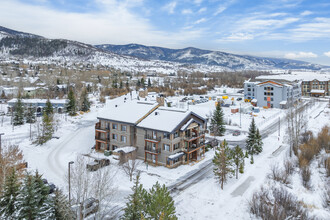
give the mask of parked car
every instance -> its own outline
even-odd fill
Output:
[[[238,130],[235,130],[233,133],[233,136],[238,136],[242,133]]]
[[[207,146],[208,145],[212,147],[212,148],[216,146],[218,146],[219,142],[217,139],[213,139],[208,141],[204,144]]]
[[[235,100],[240,101],[243,99],[240,97],[239,97]]]
[[[44,185],[48,186],[49,190],[49,194],[53,193],[54,192],[56,188],[55,184],[51,183],[48,183],[48,180],[44,178],[43,180],[42,178],[42,180],[44,184]]]

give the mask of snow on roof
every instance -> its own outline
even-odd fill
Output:
[[[287,103],[287,101],[283,100],[285,101],[281,101],[280,104],[281,105],[286,105]]]
[[[311,93],[325,93],[325,90],[321,90],[313,89],[312,88]]]
[[[22,103],[31,104],[38,104],[42,103],[44,104],[46,103],[48,99],[21,99]],[[65,99],[50,99],[50,102],[53,104],[64,104],[68,101]],[[10,100],[9,99],[8,103],[16,103],[17,101],[17,99],[15,98]]]
[[[180,109],[164,107],[160,107],[143,120],[136,126],[154,130],[158,130],[168,132],[172,132],[187,116],[191,114],[191,111],[188,111]]]
[[[257,99],[252,99],[251,102],[257,102]]]
[[[158,106],[158,102],[145,102],[141,101],[133,100],[132,101],[127,99],[126,102],[122,101],[123,102],[110,102],[108,106],[107,105],[103,112],[101,112],[98,118],[101,118],[116,121],[124,122],[134,124],[138,123],[138,121]]]
[[[26,87],[22,89],[25,91],[31,91],[36,90],[39,88],[35,87]]]
[[[180,130],[183,131],[191,124],[194,120],[192,117],[187,123],[182,126]]]
[[[262,75],[255,78],[258,79],[274,79],[290,81],[292,82],[296,80],[301,81],[312,81],[316,79],[316,80],[321,81],[329,81],[330,79],[330,78],[329,74],[321,74],[313,72],[304,72],[306,73],[300,72],[296,72],[298,73],[288,74],[269,75]]]
[[[121,147],[114,150],[112,151],[115,152],[121,152],[121,151],[125,153],[129,153],[135,151],[136,149],[136,147],[130,146],[124,146],[126,147]]]

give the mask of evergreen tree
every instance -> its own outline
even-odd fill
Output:
[[[41,134],[37,139],[36,143],[40,145],[41,145],[45,143],[52,138],[52,134],[54,133],[53,123],[53,119],[52,116],[48,116],[47,114],[43,114],[43,119],[42,123],[41,128],[42,129]]]
[[[215,167],[214,169],[214,173],[216,177],[219,181],[221,185],[221,189],[223,189],[223,186],[224,184],[227,180],[228,176],[229,176],[234,173],[234,170],[232,168],[232,164],[231,151],[228,146],[228,144],[225,140],[220,144],[220,148],[217,149],[213,160],[213,163]]]
[[[15,126],[24,124],[24,110],[22,102],[20,96],[17,99],[17,101],[14,107],[15,111],[14,114],[13,123]]]
[[[244,172],[244,164],[245,164],[243,159],[243,163],[240,163],[239,169],[239,173],[243,174]]]
[[[54,197],[53,199],[54,201],[55,217],[56,220],[74,220],[74,215],[70,207],[70,204],[67,198],[60,189],[56,189],[54,193]]]
[[[2,99],[6,99],[6,96],[4,90],[3,90],[0,97]]]
[[[37,218],[38,214],[39,206],[38,202],[39,200],[36,196],[36,190],[34,186],[35,182],[34,184],[33,176],[29,175],[26,175],[19,195],[18,196],[18,201],[17,203],[18,211],[16,215],[16,219],[23,220],[33,220]]]
[[[124,220],[132,220],[139,219],[142,217],[140,216],[145,216],[144,200],[144,196],[145,196],[147,192],[143,188],[142,184],[139,183],[140,179],[140,174],[138,174],[135,180],[135,184],[132,188],[133,192],[133,194],[128,197],[128,202],[126,203],[126,207],[124,210],[124,214],[122,218]]]
[[[123,82],[121,80],[120,83],[119,88],[122,89],[123,87]]]
[[[249,154],[251,155],[255,152],[252,151],[254,150],[253,148],[255,144],[256,125],[253,117],[251,124],[250,125],[248,136],[246,142],[246,148]]]
[[[145,197],[146,219],[161,219],[172,220],[176,219],[174,202],[170,194],[170,193],[165,185],[162,186],[157,182],[144,197]]]
[[[236,179],[238,179],[238,174],[239,170],[244,172],[244,155],[243,151],[239,146],[238,144],[232,151],[232,155],[233,161],[235,165],[236,169]]]
[[[35,122],[35,108],[30,105],[30,106],[27,111],[26,116],[26,123],[30,123],[30,124]]]
[[[253,154],[251,154],[250,164],[254,164]]]
[[[150,88],[152,86],[150,78],[148,78],[148,87]]]
[[[83,100],[81,106],[81,111],[87,112],[88,110],[89,112],[90,107],[90,103],[88,98],[88,94],[86,90],[84,90],[82,94]]]
[[[47,114],[49,116],[53,115],[54,111],[53,112],[53,107],[49,99],[47,99],[46,105],[44,109],[44,114]]]
[[[260,134],[259,129],[256,130],[255,138],[254,153],[258,154],[262,152],[263,148],[262,149],[263,144],[261,135]]]
[[[76,99],[74,93],[72,89],[70,89],[68,96],[68,103],[66,105],[66,112],[71,116],[75,116],[76,114]]]
[[[145,87],[145,82],[144,78],[141,78],[141,85],[144,89]]]
[[[16,171],[13,167],[12,171],[6,180],[6,181],[3,193],[0,199],[0,217],[5,217],[5,219],[14,219],[14,214],[17,210],[17,199],[19,192],[20,188],[17,176]]]
[[[211,119],[211,123],[210,130],[213,132],[215,136],[223,136],[225,132],[226,128],[225,130],[224,115],[224,114],[220,104],[220,102],[219,101],[214,112]]]
[[[112,88],[118,88],[117,81],[117,79],[114,79],[112,82]]]
[[[245,151],[245,158],[248,158],[249,156],[248,151]]]

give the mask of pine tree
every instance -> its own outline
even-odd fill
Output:
[[[245,165],[244,161],[244,159],[242,164],[241,162],[239,169],[239,173],[243,174],[244,172],[244,163]]]
[[[220,102],[219,101],[214,112],[211,119],[211,123],[210,130],[213,132],[215,136],[223,136],[225,132],[226,128],[225,130],[224,115],[224,114],[220,104]]]
[[[227,142],[225,140],[220,144],[220,148],[217,149],[213,160],[213,163],[215,167],[214,169],[214,173],[216,177],[219,181],[221,185],[221,189],[223,189],[223,186],[224,184],[227,180],[228,176],[229,176],[234,173],[234,170],[232,168],[232,164],[231,151],[228,146]]]
[[[121,80],[120,83],[119,88],[122,89],[123,87],[123,82]]]
[[[133,192],[133,194],[128,197],[128,202],[126,203],[126,207],[124,210],[124,214],[122,218],[124,220],[131,220],[140,219],[141,216],[145,216],[144,200],[144,196],[145,196],[147,192],[143,188],[142,184],[139,183],[140,179],[140,174],[138,174],[135,180],[135,184],[132,188]]]
[[[238,179],[238,174],[239,170],[243,169],[243,173],[244,171],[244,154],[242,150],[239,146],[238,144],[232,151],[232,155],[233,161],[235,165],[236,169],[236,179]]]
[[[246,148],[249,154],[251,155],[255,152],[252,151],[254,150],[253,148],[255,144],[256,125],[253,117],[251,124],[250,125],[248,136],[246,142]]]
[[[165,185],[161,186],[157,181],[156,183],[149,191],[144,197],[145,197],[146,216],[146,219],[161,219],[172,220],[177,219],[176,215],[175,214],[175,209],[174,202],[170,194],[170,193]]]
[[[31,124],[35,122],[35,108],[31,106],[29,106],[29,107],[26,114],[26,123],[30,123]]]
[[[51,115],[49,117],[47,114],[43,114],[43,118],[41,128],[42,130],[41,134],[37,139],[36,143],[40,145],[44,144],[45,143],[52,138],[52,136],[54,132],[53,123],[53,119]]]
[[[54,111],[53,112],[53,107],[49,99],[47,99],[46,105],[44,109],[44,113],[48,115],[49,116],[53,115]]]
[[[141,85],[144,89],[145,87],[145,82],[144,78],[141,78]]]
[[[72,89],[70,89],[68,96],[68,103],[66,105],[66,112],[71,116],[75,116],[76,114],[76,101],[74,93]]]
[[[248,151],[245,151],[245,158],[248,158],[249,156]]]
[[[150,88],[152,86],[150,78],[148,78],[148,87]]]
[[[254,164],[253,154],[251,154],[250,164]]]
[[[255,154],[258,154],[262,152],[263,148],[262,149],[263,144],[261,135],[260,134],[259,129],[257,129],[256,132],[255,137],[255,141],[254,150],[253,150]]]
[[[20,187],[15,169],[13,167],[12,171],[6,180],[6,181],[3,194],[0,199],[0,216],[5,217],[5,219],[14,219],[14,214],[17,210],[17,198],[19,193]]]
[[[74,219],[74,215],[70,207],[70,204],[67,198],[60,189],[56,189],[54,193],[54,197],[53,199],[54,201],[55,217],[56,220],[72,220]]]
[[[88,94],[86,90],[84,90],[82,94],[83,100],[81,105],[81,109],[80,107],[81,111],[87,112],[88,110],[89,112],[90,107],[90,103],[88,98]]]
[[[22,102],[20,96],[17,99],[17,101],[14,107],[15,111],[14,114],[13,123],[15,126],[24,124],[24,110]]]
[[[15,218],[17,219],[32,220],[36,219],[38,215],[39,206],[38,205],[38,199],[36,196],[36,190],[34,186],[35,184],[33,178],[34,177],[30,175],[26,175],[19,195],[17,200],[18,200],[17,204],[18,210],[16,215],[15,213]]]
[[[117,81],[117,79],[114,79],[112,82],[112,88],[118,88]]]

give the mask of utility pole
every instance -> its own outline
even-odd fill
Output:
[[[2,154],[2,145],[1,144],[2,144],[1,140],[1,136],[5,134],[4,133],[0,133],[0,155]]]
[[[70,165],[74,163],[75,162],[71,161],[68,163],[68,177],[69,191],[69,203],[71,206],[71,184],[70,169]]]

